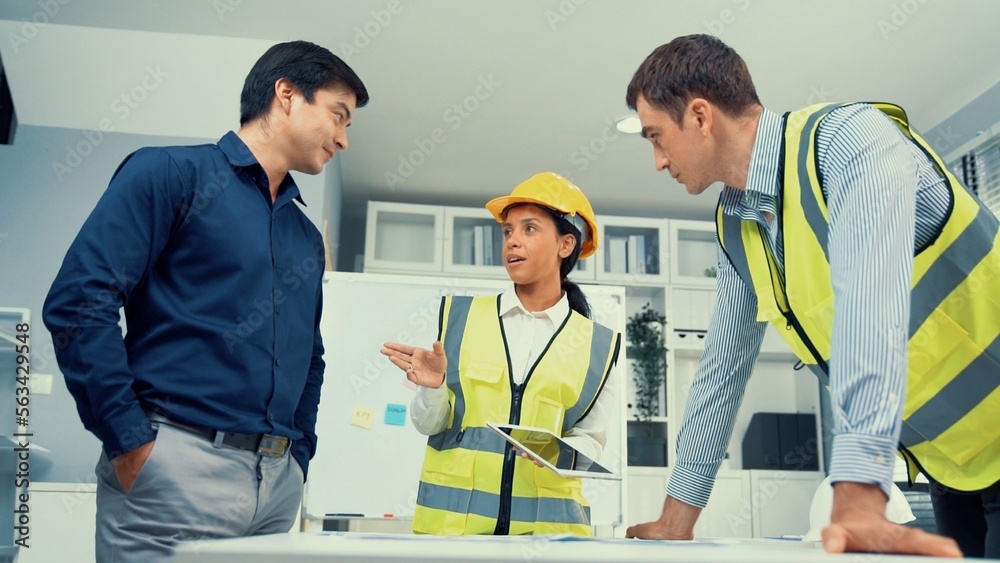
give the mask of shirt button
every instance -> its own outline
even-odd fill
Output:
[[[276,306],[275,305],[274,310],[276,315],[280,315],[280,307]]]
[[[884,465],[886,462],[886,458],[882,455],[879,455],[875,456],[874,461],[877,465]]]
[[[274,417],[273,413],[268,413],[267,417],[269,421],[272,421]]]
[[[281,360],[279,359],[275,359],[275,364],[280,367],[281,365]]]

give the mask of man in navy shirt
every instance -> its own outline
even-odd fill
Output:
[[[44,306],[44,319],[56,345],[58,361],[85,425],[104,445],[98,466],[97,561],[167,561],[177,541],[287,532],[294,522],[309,462],[316,450],[315,424],[324,367],[320,327],[324,249],[320,233],[297,206],[305,204],[289,171],[318,174],[335,153],[348,147],[346,131],[356,109],[369,102],[366,87],[351,68],[326,49],[302,40],[273,46],[257,62],[246,78],[241,97],[241,128],[213,145],[140,149],[125,159],[69,250]],[[123,306],[128,330],[123,339],[119,321]]]

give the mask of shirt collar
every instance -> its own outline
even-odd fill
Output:
[[[513,287],[512,287],[500,295],[500,316],[503,317],[518,313],[539,317],[543,316],[547,317],[555,324],[561,323],[569,313],[569,303],[564,291],[559,300],[551,307],[542,311],[530,312],[523,306]]]
[[[236,168],[254,168],[263,172],[263,168],[248,147],[238,136],[235,132],[229,131],[218,141],[218,146],[231,165]],[[279,189],[278,194],[278,199],[289,199],[293,198],[302,205],[306,206],[299,189],[291,174],[286,174]]]
[[[760,116],[749,165],[745,191],[726,185],[720,200],[724,212],[731,215],[740,215],[742,210],[758,211],[763,210],[772,211],[780,192],[780,178],[781,152],[783,132],[783,120],[781,116],[765,107]]]

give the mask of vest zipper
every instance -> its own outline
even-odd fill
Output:
[[[513,476],[516,457],[512,446],[506,442],[500,487],[500,505],[494,535],[508,535],[510,528],[512,493]],[[527,380],[522,384],[513,386],[512,391],[511,407],[509,419],[509,424],[518,424],[520,417],[520,408],[523,393]]]
[[[775,271],[778,267],[777,262],[767,242],[768,238],[761,225],[757,224],[759,233],[769,264],[768,269],[772,284],[772,288],[780,289],[785,306],[781,307],[779,302],[779,309],[786,320],[786,330],[794,329],[800,339],[805,345],[822,370],[827,374],[829,380],[829,371],[827,362],[823,359],[790,309],[785,291],[785,280],[782,273],[777,271],[779,284],[775,284]]]

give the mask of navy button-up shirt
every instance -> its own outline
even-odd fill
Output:
[[[322,236],[292,200],[304,204],[290,175],[285,178],[273,204],[264,170],[238,136],[231,131],[215,145],[140,149],[125,159],[70,248],[44,305],[44,320],[53,337],[59,364],[86,428],[97,434],[110,458],[131,450],[156,437],[143,410],[153,410],[180,422],[226,431],[277,434],[295,439],[292,453],[305,471],[316,447],[315,423],[324,368],[320,325],[324,252]],[[119,308],[124,307],[127,330],[123,340]]]

